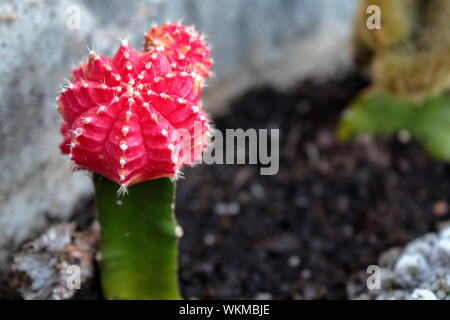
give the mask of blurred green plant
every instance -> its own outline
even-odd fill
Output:
[[[387,136],[391,135],[402,129],[409,131],[414,138],[421,142],[430,154],[437,159],[450,160],[450,18],[450,0],[361,0],[355,18],[355,26],[353,38],[353,46],[356,63],[373,77],[373,86],[361,94],[346,110],[339,125],[338,134],[341,141],[345,141],[358,134],[365,133]],[[366,8],[371,5],[380,6],[381,18],[381,29],[370,30],[366,25],[367,17]]]
[[[422,143],[424,147],[433,158],[450,161],[450,95],[433,96],[418,104],[413,102],[384,93],[364,93],[358,98],[354,102],[350,108],[344,112],[338,131],[338,136],[341,141],[345,141],[354,136],[363,133],[374,134],[384,136],[389,136],[395,134],[401,130],[405,130],[410,133],[413,137]]]

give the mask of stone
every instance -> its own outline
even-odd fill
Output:
[[[87,282],[94,282],[93,278],[95,270],[94,261],[95,254],[98,250],[99,232],[99,226],[95,223],[86,230],[78,232],[74,223],[65,223],[50,227],[44,234],[27,244],[14,258],[12,269],[18,281],[17,289],[25,300],[59,300],[72,298],[81,285],[85,286]]]
[[[449,240],[450,226],[437,233],[432,233],[426,234],[411,242],[399,253],[397,248],[388,250],[380,256],[378,263],[381,269],[381,289],[377,290],[370,290],[360,284],[365,282],[364,278],[362,274],[358,280],[350,282],[347,287],[347,292],[350,299],[372,299],[383,300],[387,299],[416,300],[446,300],[450,299],[450,261]]]
[[[411,300],[438,300],[435,294],[429,290],[423,289],[415,289],[411,296]]]

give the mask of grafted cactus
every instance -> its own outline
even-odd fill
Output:
[[[209,127],[207,117],[199,102],[203,81],[209,74],[211,63],[205,41],[192,28],[176,23],[152,28],[146,36],[145,52],[134,50],[126,41],[122,41],[116,54],[112,58],[104,57],[94,51],[90,52],[88,61],[72,72],[72,79],[57,98],[58,109],[63,119],[61,129],[64,140],[60,147],[73,163],[75,169],[85,169],[95,173],[94,178],[101,233],[101,259],[103,287],[107,298],[129,299],[150,298],[163,299],[178,298],[176,270],[177,237],[181,236],[182,230],[176,223],[173,215],[174,201],[174,182],[180,177],[182,165],[191,165],[201,153],[205,143],[204,135]],[[117,195],[130,195],[118,200],[113,189],[118,185]]]

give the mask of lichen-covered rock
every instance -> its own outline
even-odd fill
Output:
[[[415,289],[413,293],[411,295],[411,300],[438,300],[434,293],[432,291],[425,289]]]
[[[365,287],[365,277],[361,275],[358,281],[350,282],[347,287],[347,292],[350,299],[372,299],[383,300],[387,299],[416,300],[450,300],[450,227],[450,226],[437,233],[433,233],[427,234],[411,242],[405,247],[403,251],[398,249],[391,249],[382,254],[379,259],[379,265],[381,268],[381,289],[370,290]]]
[[[74,223],[60,224],[49,229],[39,237],[24,246],[14,259],[13,270],[19,279],[18,290],[25,300],[59,300],[71,298],[77,290],[94,276],[94,260],[98,245],[98,225],[94,224],[85,231],[77,232]]]

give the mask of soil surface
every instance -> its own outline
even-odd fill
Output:
[[[375,264],[380,253],[393,246],[400,246],[420,235],[436,229],[441,221],[449,220],[450,166],[430,160],[419,145],[413,142],[401,143],[395,138],[387,140],[362,137],[345,144],[338,143],[335,136],[336,126],[342,111],[368,82],[357,74],[352,74],[343,79],[319,84],[308,81],[302,83],[289,93],[277,92],[270,88],[261,88],[251,91],[233,103],[230,114],[214,120],[215,127],[223,132],[229,128],[280,129],[280,167],[277,175],[261,177],[258,165],[203,165],[183,169],[185,178],[178,183],[176,215],[185,232],[180,245],[180,277],[182,296],[188,299],[346,299],[345,285],[354,275],[365,271],[368,265]],[[92,200],[76,213],[76,221],[82,226],[87,226],[96,214]],[[88,299],[100,297],[98,280],[87,290],[81,290],[75,298]],[[18,294],[0,281],[0,296],[13,298]]]
[[[344,79],[320,84],[302,82],[292,93],[281,93],[269,88],[261,88],[248,93],[232,105],[232,111],[226,116],[215,120],[215,127],[223,132],[228,128],[280,128],[280,170],[275,176],[260,176],[258,166],[204,165],[183,170],[186,178],[178,184],[176,214],[186,233],[181,241],[180,264],[181,290],[185,298],[249,299],[256,298],[289,299],[346,299],[345,284],[353,274],[366,270],[367,266],[376,263],[378,254],[390,247],[401,245],[418,236],[435,229],[439,222],[449,218],[448,205],[450,190],[450,166],[430,160],[417,143],[400,143],[398,139],[382,140],[363,137],[347,144],[338,144],[335,135],[337,122],[343,109],[368,82],[356,74],[352,74]]]

